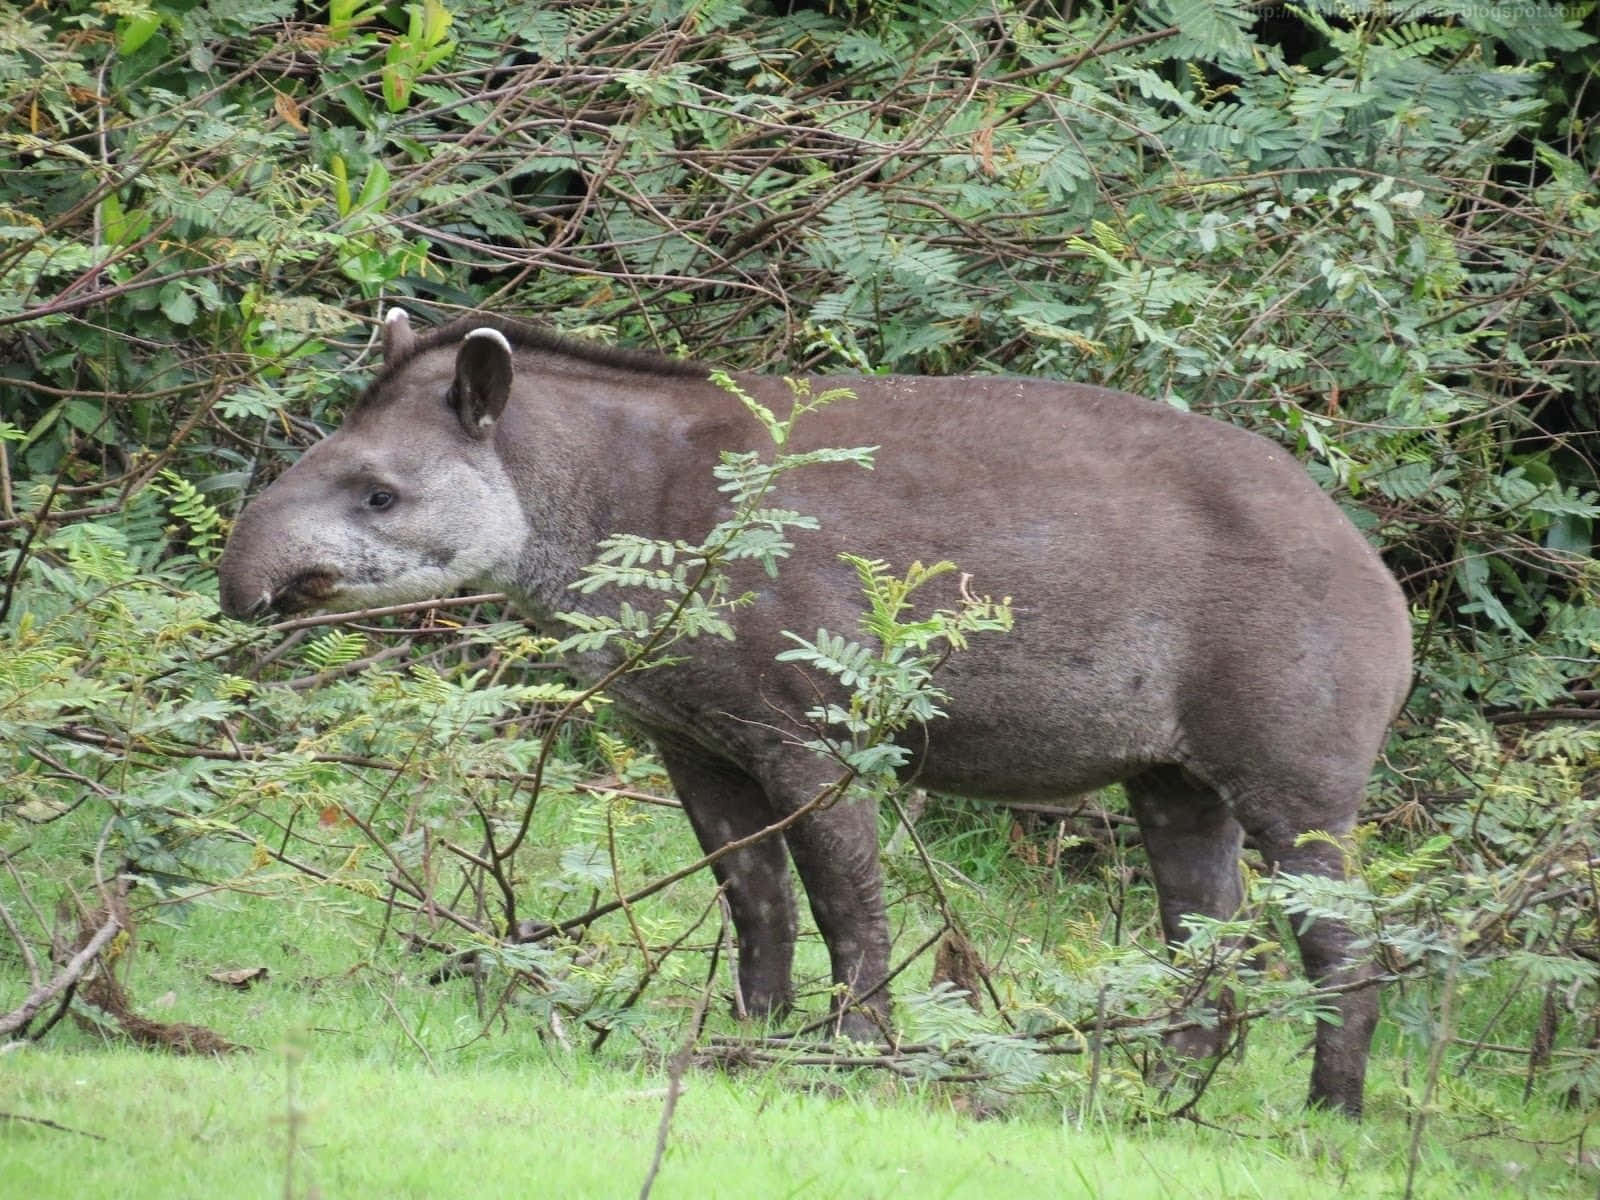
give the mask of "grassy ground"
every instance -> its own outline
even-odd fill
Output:
[[[162,1059],[125,1050],[12,1054],[0,1070],[10,1108],[105,1138],[12,1122],[0,1143],[7,1194],[22,1197],[259,1197],[299,1195],[428,1197],[525,1195],[599,1197],[636,1195],[652,1157],[662,1102],[660,1074],[587,1061],[425,1066],[313,1051],[294,1081],[302,1116],[291,1139],[286,1064],[277,1053],[215,1061]],[[1289,1121],[1287,1131],[1266,1137],[1181,1126],[1137,1130],[1097,1123],[1085,1128],[1039,1118],[975,1120],[936,1092],[888,1096],[867,1085],[833,1097],[796,1093],[782,1079],[695,1074],[679,1104],[655,1195],[663,1197],[1046,1197],[1305,1197],[1395,1195],[1403,1186],[1403,1166],[1382,1136],[1333,1119]],[[1561,1191],[1554,1174],[1532,1165],[1521,1180],[1511,1166],[1430,1153],[1417,1194],[1426,1196],[1583,1194]]]
[[[379,944],[370,907],[342,894],[262,885],[268,896],[224,892],[145,922],[122,972],[137,1009],[156,1020],[198,1022],[253,1050],[221,1059],[185,1059],[127,1048],[65,1022],[43,1042],[0,1055],[0,1197],[484,1196],[601,1197],[637,1195],[651,1163],[665,1096],[666,1067],[695,991],[687,975],[647,994],[648,1020],[590,1054],[583,1028],[567,1029],[568,1047],[540,1039],[534,1016],[513,1007],[486,1028],[467,980],[433,988],[423,980],[437,958],[407,956],[391,937]],[[1304,1029],[1260,1024],[1243,1062],[1227,1062],[1200,1109],[1204,1124],[1148,1118],[1129,1072],[1111,1075],[1091,1111],[1063,1099],[1072,1089],[997,1096],[968,1088],[891,1079],[881,1073],[782,1069],[689,1072],[653,1195],[707,1197],[1194,1197],[1401,1196],[1406,1185],[1417,1062],[1389,1020],[1380,1035],[1364,1124],[1301,1110],[1308,1069]],[[1585,1121],[1545,1091],[1523,1105],[1519,1077],[1480,1056],[1470,1073],[1446,1072],[1418,1152],[1415,1196],[1592,1196],[1600,1179]],[[965,866],[1012,911],[1073,911],[1077,898],[1031,896],[1022,876],[967,858]],[[206,978],[214,969],[267,966],[267,982],[239,991]],[[0,1011],[11,1008],[27,986],[12,961],[0,962]],[[663,814],[662,857],[683,852],[673,814]],[[1462,1003],[1495,1006],[1503,999],[1484,981]],[[662,901],[699,910],[709,890],[687,884],[692,894]]]

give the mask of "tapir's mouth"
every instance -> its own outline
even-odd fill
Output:
[[[314,569],[299,573],[273,594],[269,604],[272,609],[285,614],[299,612],[318,607],[337,592],[337,572],[325,569]]]

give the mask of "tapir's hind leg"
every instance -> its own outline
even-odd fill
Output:
[[[791,976],[796,934],[796,912],[785,843],[781,834],[773,834],[751,846],[732,852],[713,864],[714,875],[724,885],[739,942],[739,983],[746,1012],[758,1017],[785,1012],[792,1002]],[[698,751],[661,744],[660,755],[704,851],[708,853],[758,832],[778,820],[760,784],[742,771]]]
[[[1293,923],[1305,973],[1317,985],[1349,988],[1327,1001],[1338,1021],[1318,1021],[1309,1099],[1311,1106],[1338,1109],[1358,1118],[1362,1113],[1364,1080],[1378,1012],[1377,967],[1368,949],[1353,950],[1354,936],[1349,927],[1337,920],[1295,918]],[[1346,873],[1343,849],[1319,837],[1296,844],[1306,829],[1301,822],[1284,821],[1282,812],[1298,807],[1264,801],[1258,808],[1247,801],[1238,806],[1239,814],[1271,872],[1345,879]],[[1345,803],[1307,806],[1303,810],[1325,813],[1323,823],[1311,825],[1341,841],[1352,831],[1360,788]]]
[[[1312,785],[1231,786],[1226,805],[1213,790],[1174,767],[1160,767],[1127,782],[1126,787],[1144,837],[1156,883],[1164,930],[1172,944],[1186,940],[1181,918],[1189,912],[1224,919],[1235,915],[1243,898],[1238,859],[1242,836],[1247,832],[1271,872],[1345,878],[1343,851],[1324,838],[1300,839],[1313,829],[1342,840],[1352,830],[1362,784],[1320,784],[1321,796]],[[1309,1100],[1314,1106],[1340,1109],[1355,1117],[1361,1114],[1364,1078],[1377,1014],[1377,987],[1364,985],[1378,973],[1366,952],[1353,951],[1354,936],[1344,923],[1325,919],[1294,924],[1305,974],[1318,986],[1348,986],[1328,1002],[1339,1019],[1319,1022]],[[1221,1050],[1225,1030],[1190,1030],[1171,1039],[1174,1048],[1187,1055],[1202,1056]]]
[[[1154,877],[1163,929],[1169,944],[1176,946],[1188,939],[1183,917],[1193,914],[1226,921],[1236,915],[1243,900],[1239,857],[1244,831],[1216,793],[1174,766],[1161,766],[1126,781],[1124,786],[1141,831]],[[1181,1031],[1167,1040],[1170,1048],[1187,1057],[1206,1057],[1221,1052],[1228,1031],[1219,1026]]]

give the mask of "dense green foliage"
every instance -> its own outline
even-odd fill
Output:
[[[0,847],[7,928],[0,1009],[15,1008],[127,878],[135,913],[224,887],[315,888],[379,912],[432,945],[488,945],[527,984],[541,1020],[648,1026],[651,986],[705,976],[703,957],[679,952],[714,905],[707,887],[675,910],[630,902],[670,867],[640,847],[660,769],[609,721],[603,696],[571,692],[537,660],[549,643],[492,607],[330,626],[306,619],[252,632],[218,619],[212,565],[236,506],[358,395],[383,301],[435,315],[474,306],[535,316],[575,333],[691,354],[723,367],[1022,373],[1103,382],[1249,425],[1291,447],[1379,545],[1415,603],[1419,683],[1372,793],[1361,878],[1327,894],[1259,880],[1259,900],[1353,911],[1406,983],[1387,1008],[1417,1066],[1406,1100],[1420,1131],[1452,1062],[1459,1103],[1476,1105],[1465,1066],[1519,1051],[1529,1091],[1591,1105],[1600,1093],[1600,574],[1594,544],[1600,509],[1600,140],[1596,43],[1579,29],[1592,6],[1324,3],[1263,14],[1239,0],[1145,0],[1129,5],[583,0],[549,7],[456,0],[308,9],[284,0],[0,4]],[[1176,974],[1128,947],[1139,917],[1048,919],[1021,944],[1003,903],[965,884],[981,862],[940,863],[992,819],[928,810],[925,853],[890,860],[913,951],[929,929],[963,926],[1005,971],[988,996],[1011,1007],[980,1019],[943,986],[903,1000],[931,1074],[960,1041],[964,1063],[1021,1086],[1049,1077],[1077,1102],[1112,1078],[1018,1048],[1011,1029],[1109,1029],[1106,1012],[1158,1019],[1217,984],[1207,938]],[[1114,838],[1089,860],[1005,831],[984,852],[1127,881]],[[1263,1008],[1311,1005],[1301,986],[1228,962]],[[1492,986],[1507,999],[1465,1032],[1461,996]],[[563,811],[559,844],[527,837],[534,803]],[[515,926],[589,939],[498,945]],[[581,920],[600,898],[621,916]]]

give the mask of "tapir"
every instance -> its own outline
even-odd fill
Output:
[[[1025,378],[884,376],[817,380],[854,395],[799,420],[791,448],[875,446],[873,467],[826,463],[784,474],[772,503],[813,516],[773,578],[751,563],[731,583],[752,597],[733,617],[735,636],[675,644],[671,666],[619,675],[608,688],[617,706],[652,740],[701,844],[709,853],[798,811],[839,777],[839,763],[815,752],[811,712],[833,682],[778,654],[821,629],[857,637],[863,597],[845,553],[897,564],[949,560],[980,594],[1012,597],[1013,629],[974,637],[937,672],[943,716],[902,733],[906,773],[930,791],[1015,802],[1057,799],[1121,781],[1143,837],[1167,940],[1185,940],[1187,914],[1226,920],[1242,905],[1241,848],[1247,835],[1271,871],[1342,878],[1344,853],[1377,754],[1410,686],[1409,606],[1374,548],[1283,446],[1227,422],[1102,387]],[[504,590],[531,620],[560,628],[559,614],[616,605],[616,596],[571,587],[609,534],[698,542],[730,511],[712,473],[722,451],[771,450],[768,434],[702,364],[571,340],[538,326],[477,314],[421,333],[395,308],[383,323],[383,365],[342,423],[243,508],[219,564],[222,609],[239,618],[315,607],[353,609],[432,598],[464,588]],[[797,912],[788,869],[792,858],[830,957],[839,1028],[862,1038],[885,1026],[890,943],[872,803],[846,800],[815,807],[782,831],[717,860],[738,938],[738,978],[748,1012],[781,1013],[790,1005]],[[1298,951],[1310,979],[1336,988],[1315,1037],[1310,1102],[1359,1116],[1377,1005],[1378,970],[1346,925],[1326,917],[1298,925]],[[738,386],[781,414],[791,395],[778,377],[735,375]],[[1221,1029],[1188,1038],[1186,1053],[1217,1053]],[[607,670],[604,654],[573,661],[580,677]]]

